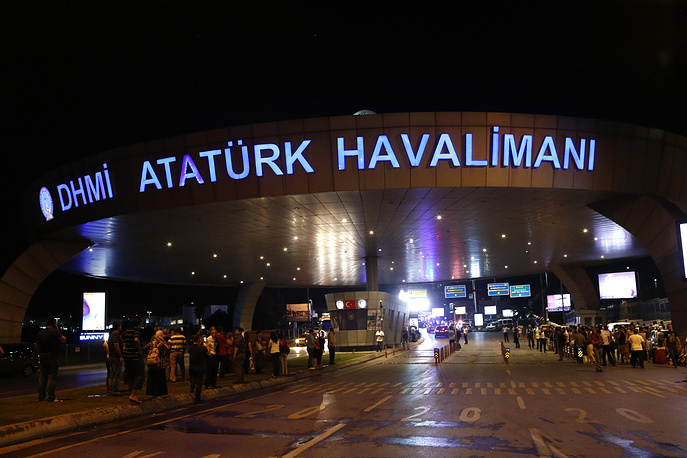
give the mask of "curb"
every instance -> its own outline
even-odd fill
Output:
[[[193,397],[190,393],[177,395],[146,401],[139,405],[124,405],[115,407],[85,411],[61,415],[0,427],[0,446],[6,446],[62,432],[158,412],[177,408],[193,404]],[[203,391],[203,401],[209,401],[270,387],[284,385],[334,371],[339,369],[384,357],[384,353],[375,352],[353,360],[337,363],[335,367],[331,365],[316,371],[304,370],[290,375],[258,381]]]

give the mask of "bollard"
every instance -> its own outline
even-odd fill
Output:
[[[385,358],[388,358],[388,351],[385,347]]]
[[[395,355],[395,344],[392,348],[392,355]]]

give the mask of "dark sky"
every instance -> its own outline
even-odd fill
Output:
[[[687,9],[684,2],[663,1],[583,2],[456,2],[444,8],[422,3],[291,2],[177,1],[100,2],[43,0],[0,2],[0,129],[2,205],[5,215],[0,247],[2,270],[27,247],[20,224],[17,196],[28,182],[65,163],[118,146],[173,135],[231,125],[309,117],[350,114],[363,108],[380,113],[406,111],[494,111],[556,114],[625,121],[687,134]]]

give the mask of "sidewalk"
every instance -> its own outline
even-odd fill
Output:
[[[90,409],[16,423],[0,427],[0,447],[22,442],[66,431],[178,408],[193,404],[193,397],[188,391],[188,382],[176,382],[183,386],[183,393],[173,394],[160,398],[145,400],[141,405],[127,404],[127,395],[114,398],[100,395],[88,395],[94,398],[94,406]],[[241,385],[233,384],[215,389],[203,389],[203,400],[208,401],[270,387],[280,386],[379,358],[384,358],[385,352],[361,352],[361,356],[347,361],[337,361],[336,366],[328,366],[315,370],[301,370],[286,376],[274,377],[269,373],[264,373]],[[27,408],[35,403],[35,394],[6,399],[23,409],[21,403]],[[98,398],[117,401],[117,405],[105,407],[97,406]],[[173,391],[182,391],[175,383]],[[68,403],[64,402],[60,406],[68,407]]]

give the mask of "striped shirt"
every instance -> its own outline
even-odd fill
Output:
[[[185,337],[181,334],[176,334],[171,336],[169,340],[170,350],[183,353],[186,349],[186,341]]]

